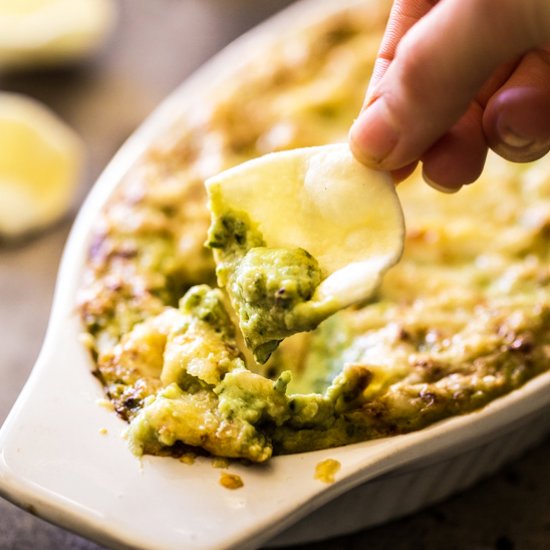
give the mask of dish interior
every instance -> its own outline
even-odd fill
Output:
[[[547,370],[550,356],[550,180],[548,159],[518,167],[491,156],[480,180],[452,197],[426,187],[418,173],[398,187],[407,225],[404,256],[389,272],[372,301],[330,317],[315,330],[287,338],[264,366],[255,362],[231,324],[232,313],[216,286],[212,251],[204,246],[210,221],[204,186],[205,177],[263,153],[345,140],[346,133],[361,104],[389,8],[388,2],[353,2],[332,15],[285,34],[230,69],[231,73],[206,88],[199,97],[188,97],[174,123],[148,145],[105,204],[93,227],[78,301],[96,373],[117,413],[129,423],[128,442],[135,454],[194,454],[205,451],[218,456],[263,462],[276,455],[316,450],[410,432],[448,417],[477,410]],[[256,262],[247,272],[245,290],[275,305],[292,294],[292,277],[275,279]],[[244,239],[243,222],[228,221],[235,238]],[[263,342],[259,327],[253,335]]]

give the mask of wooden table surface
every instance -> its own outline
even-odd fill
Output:
[[[8,245],[0,244],[0,424],[4,420],[29,374],[44,336],[59,259],[76,208],[113,153],[152,109],[195,68],[232,39],[251,26],[288,4],[291,0],[119,0],[119,19],[117,28],[100,54],[78,68],[22,75],[0,75],[0,89],[26,93],[48,104],[79,132],[85,141],[89,152],[88,169],[71,214],[62,222],[31,239]],[[413,516],[367,531],[300,548],[341,549],[499,549],[550,549],[550,443],[548,439],[535,450],[469,491]],[[98,549],[97,545],[45,522],[0,499],[0,549],[37,550]]]

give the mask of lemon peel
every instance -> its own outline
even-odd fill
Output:
[[[113,0],[0,0],[0,69],[24,68],[45,65],[61,64],[75,61],[92,54],[103,42],[105,37],[112,28],[116,14]]]
[[[6,237],[13,237],[49,224],[62,216],[70,206],[76,186],[79,180],[84,154],[84,147],[78,135],[45,106],[35,100],[18,94],[0,93],[0,234]]]

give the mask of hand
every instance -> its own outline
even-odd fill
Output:
[[[482,171],[488,148],[510,161],[527,162],[544,156],[550,149],[550,0],[395,0],[375,66],[363,109],[350,131],[350,147],[359,160],[372,167],[391,171],[396,181],[404,180],[422,160],[424,180],[440,190],[453,192],[476,180]]]

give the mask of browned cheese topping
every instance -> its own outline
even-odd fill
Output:
[[[80,295],[80,310],[85,329],[91,336],[96,373],[118,414],[130,422],[129,441],[134,452],[182,455],[199,447],[214,455],[265,461],[272,455],[317,449],[419,429],[441,419],[474,410],[522,385],[550,366],[550,159],[518,167],[491,156],[481,180],[450,197],[428,188],[417,174],[398,187],[408,227],[404,258],[387,276],[375,302],[337,315],[322,324],[314,333],[289,337],[262,368],[246,355],[222,293],[215,286],[214,268],[210,250],[204,246],[209,222],[203,180],[234,164],[271,151],[345,140],[347,130],[360,108],[390,4],[382,0],[379,9],[357,6],[305,29],[291,32],[266,51],[254,51],[231,75],[190,100],[124,178],[96,223]]]

